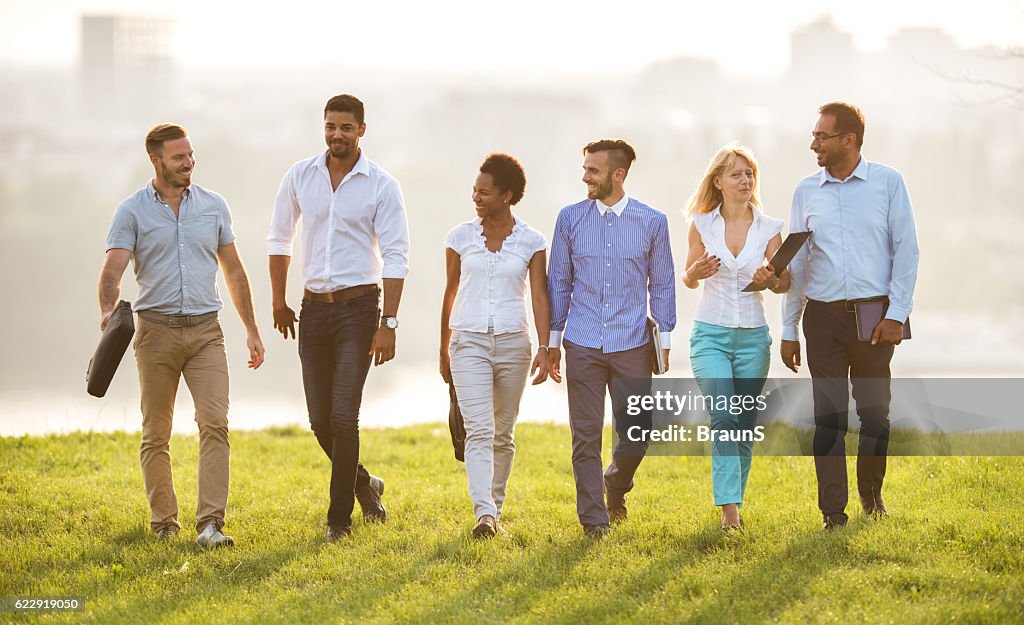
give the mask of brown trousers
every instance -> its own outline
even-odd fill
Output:
[[[150,527],[155,531],[168,526],[179,527],[177,498],[174,491],[169,448],[175,399],[179,381],[183,376],[193,398],[199,433],[198,494],[196,513],[197,532],[213,521],[223,527],[229,487],[230,455],[227,418],[229,382],[223,334],[219,322],[215,320],[192,327],[172,327],[140,317],[134,346],[141,385],[142,438],[140,450],[141,467],[148,501],[151,509]]]

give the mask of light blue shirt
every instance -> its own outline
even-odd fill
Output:
[[[552,347],[558,347],[564,330],[564,339],[576,344],[610,353],[641,347],[649,342],[646,327],[649,296],[650,312],[666,340],[676,323],[675,279],[666,215],[634,199],[628,197],[614,207],[606,207],[594,200],[587,200],[563,208],[558,215],[551,245],[548,285],[551,308]]]
[[[217,289],[216,278],[218,268],[217,249],[235,240],[229,208],[222,196],[193,184],[185,190],[177,218],[169,205],[162,200],[151,183],[123,201],[116,210],[109,231],[106,246],[107,250],[114,248],[126,249],[133,253],[134,270],[139,289],[138,297],[132,306],[135,311],[150,310],[164,314],[202,314],[219,310],[223,305]]]
[[[850,176],[844,180],[835,179],[825,168],[803,179],[796,187],[793,198],[790,221],[790,232],[813,231],[811,237],[790,264],[791,286],[783,301],[783,340],[799,340],[798,327],[807,298],[827,302],[887,296],[890,302],[885,318],[904,323],[912,309],[912,298],[918,273],[919,250],[911,201],[902,175],[892,167],[862,159]]]

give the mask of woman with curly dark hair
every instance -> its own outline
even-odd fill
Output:
[[[477,523],[471,534],[478,538],[491,538],[501,531],[499,521],[515,450],[513,431],[528,374],[535,374],[532,384],[540,384],[548,378],[547,339],[550,327],[550,312],[546,283],[546,241],[543,235],[513,214],[510,208],[522,199],[526,183],[524,169],[512,156],[497,153],[486,156],[472,189],[477,218],[460,224],[448,233],[445,250],[447,277],[441,312],[440,373],[445,382],[454,383],[466,429],[465,460],[468,484]],[[532,360],[526,302],[527,282],[540,346]]]

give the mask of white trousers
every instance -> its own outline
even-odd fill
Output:
[[[514,428],[531,361],[531,346],[528,331],[500,334],[460,331],[454,330],[449,347],[452,376],[466,429],[465,460],[469,493],[477,520],[485,515],[500,517],[515,453]]]

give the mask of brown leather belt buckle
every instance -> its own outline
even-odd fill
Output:
[[[174,328],[187,327],[192,325],[193,318],[188,315],[166,315],[168,326]]]

